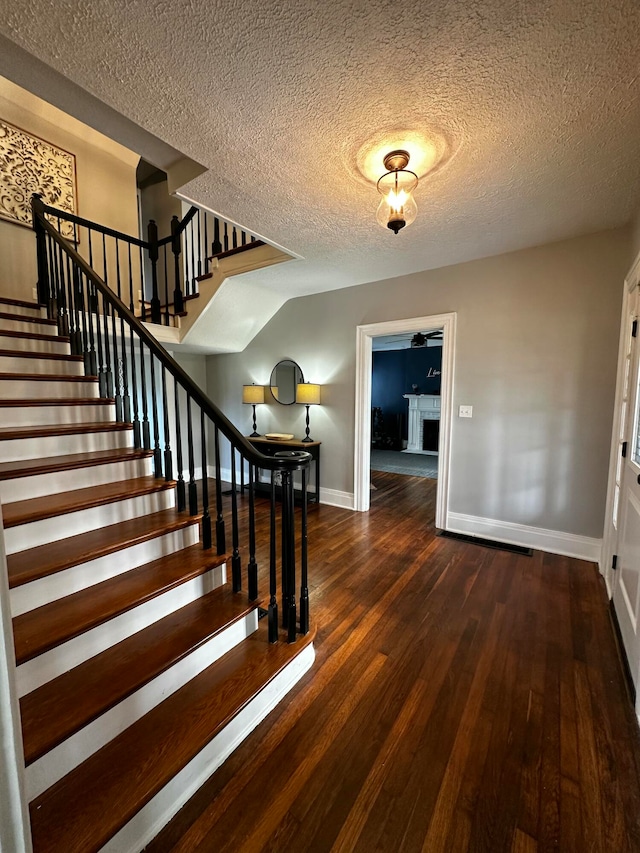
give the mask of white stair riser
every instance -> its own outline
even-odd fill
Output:
[[[175,489],[166,489],[161,491],[121,500],[82,510],[19,525],[5,530],[5,542],[7,555],[26,549],[35,547],[127,520],[174,507]]]
[[[9,304],[9,303],[0,302],[0,313],[26,316],[33,317],[46,317],[46,309],[36,305],[27,307],[25,306]]]
[[[121,574],[132,569],[196,544],[199,540],[200,533],[199,522],[183,529],[164,534],[117,551],[12,589],[10,593],[11,612],[14,617]]]
[[[115,420],[115,405],[111,404],[80,405],[22,406],[0,406],[0,427],[38,426],[42,424],[53,425],[62,425],[101,422],[110,423]]]
[[[70,354],[70,347],[69,342],[62,339],[58,340],[42,340],[35,338],[24,338],[5,335],[0,330],[0,349],[20,351],[39,352],[45,354],[61,354],[66,355]]]
[[[145,847],[239,745],[244,740],[310,669],[315,659],[314,645],[310,644],[272,679],[230,722],[192,761],[188,764],[101,849],[100,853],[136,853]]]
[[[48,323],[32,322],[15,318],[16,319],[0,318],[0,331],[5,330],[23,332],[29,334],[34,334],[57,335],[57,326]],[[0,313],[8,313],[10,312],[2,311]]]
[[[22,374],[54,374],[79,376],[84,374],[84,366],[82,361],[76,361],[53,359],[45,357],[39,358],[29,358],[18,355],[0,355],[0,372]]]
[[[40,459],[54,456],[131,447],[133,443],[133,432],[129,429],[99,432],[75,433],[64,435],[42,436],[27,438],[0,440],[0,462],[36,459]]]
[[[84,467],[0,481],[0,498],[3,503],[28,499],[125,480],[131,478],[150,476],[152,472],[152,458],[143,458],[105,463],[103,465]]]
[[[31,801],[107,743],[233,648],[258,629],[257,610],[251,613],[208,641],[83,729],[26,768],[27,799]]]
[[[58,398],[62,399],[99,398],[99,390],[98,383],[89,379],[85,381],[76,381],[68,382],[64,380],[52,380],[46,381],[25,379],[18,376],[14,378],[0,377],[0,399],[13,399],[22,398],[27,399]]]
[[[103,651],[216,588],[226,582],[226,567],[223,565],[178,586],[51,650],[17,667],[17,690],[20,697]]]

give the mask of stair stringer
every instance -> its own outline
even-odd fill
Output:
[[[32,849],[25,774],[24,755],[18,699],[12,619],[10,606],[7,564],[4,543],[4,530],[0,506],[0,694],[3,698],[0,704],[0,742],[4,746],[0,751],[0,850],[14,851],[18,853],[31,853]]]
[[[263,688],[227,725],[223,731],[215,737],[143,808],[101,849],[100,853],[139,853],[159,832],[233,752],[294,687],[311,668],[315,659],[314,643],[310,643]]]

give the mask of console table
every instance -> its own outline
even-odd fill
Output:
[[[315,487],[314,492],[308,494],[308,501],[320,503],[320,448],[322,441],[305,442],[296,439],[286,440],[270,440],[263,436],[257,437],[251,437],[247,436],[247,440],[251,442],[258,450],[266,455],[273,456],[281,450],[302,450],[310,453],[315,469]],[[255,484],[255,492],[270,492],[270,484],[259,482],[259,468]],[[295,497],[301,497],[301,493],[298,489]]]

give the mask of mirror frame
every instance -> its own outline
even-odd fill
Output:
[[[291,359],[287,358],[280,360],[271,371],[269,385],[270,392],[274,400],[281,405],[292,405],[296,403],[296,385],[304,382],[304,375],[299,365]],[[276,373],[279,366],[285,364],[292,365],[299,372],[299,379],[295,382],[294,393],[294,399],[288,402],[284,402],[278,399],[273,392],[274,384]]]

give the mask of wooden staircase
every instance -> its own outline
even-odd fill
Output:
[[[25,781],[35,852],[139,851],[313,663],[312,632],[292,644],[269,645],[257,605],[226,587],[226,558],[201,547],[199,517],[176,510],[175,484],[152,476],[152,452],[133,448],[131,424],[115,423],[114,401],[98,398],[98,379],[82,375],[82,358],[69,355],[69,344],[35,305],[0,298],[0,484],[25,757]]]

